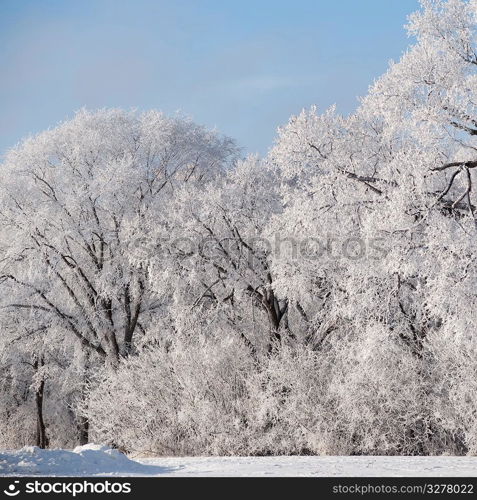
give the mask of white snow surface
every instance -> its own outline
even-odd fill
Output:
[[[229,457],[183,457],[139,458],[134,460],[116,450],[101,445],[89,444],[70,450],[42,450],[36,447],[30,446],[17,450],[0,451],[0,476],[182,476],[213,476],[262,476],[266,477],[281,476],[367,477],[376,476],[390,476],[399,477],[426,476],[430,477],[477,476],[477,457],[453,457],[449,456],[427,457],[407,457],[345,456],[335,457],[325,456]]]

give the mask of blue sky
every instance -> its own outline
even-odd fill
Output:
[[[335,102],[343,114],[356,108],[357,96],[365,94],[370,83],[386,70],[389,59],[397,59],[410,42],[403,28],[407,15],[418,8],[418,0],[31,0],[0,0],[0,154],[26,136],[52,126],[69,117],[80,108],[116,107],[146,109],[156,108],[171,113],[180,110],[199,122],[235,138],[246,152],[265,153],[272,143],[278,127],[303,108],[315,104],[322,110]]]

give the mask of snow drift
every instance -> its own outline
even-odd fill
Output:
[[[17,476],[42,475],[74,476],[95,475],[155,475],[160,473],[165,469],[151,465],[145,465],[131,460],[119,451],[105,446],[94,444],[83,445],[71,450],[44,450],[34,446],[27,446],[17,450],[0,452],[0,475],[13,475]]]

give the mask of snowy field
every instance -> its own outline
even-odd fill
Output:
[[[367,456],[351,457],[187,457],[161,458],[144,458],[132,460],[119,452],[102,446],[91,444],[71,450],[41,450],[35,447],[26,447],[20,450],[10,451],[0,451],[0,475],[82,476],[262,476],[266,477],[281,476],[352,476],[356,477],[385,476],[426,476],[433,477],[466,476],[477,476],[477,457],[371,457]]]

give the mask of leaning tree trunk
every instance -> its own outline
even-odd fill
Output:
[[[36,445],[40,448],[47,448],[49,444],[49,440],[47,435],[45,421],[44,423],[43,409],[45,385],[45,381],[42,375],[40,381],[36,384],[35,391],[35,399],[37,423],[36,436]],[[34,361],[33,366],[36,372],[44,366],[44,360],[41,356],[39,360],[37,357]]]

